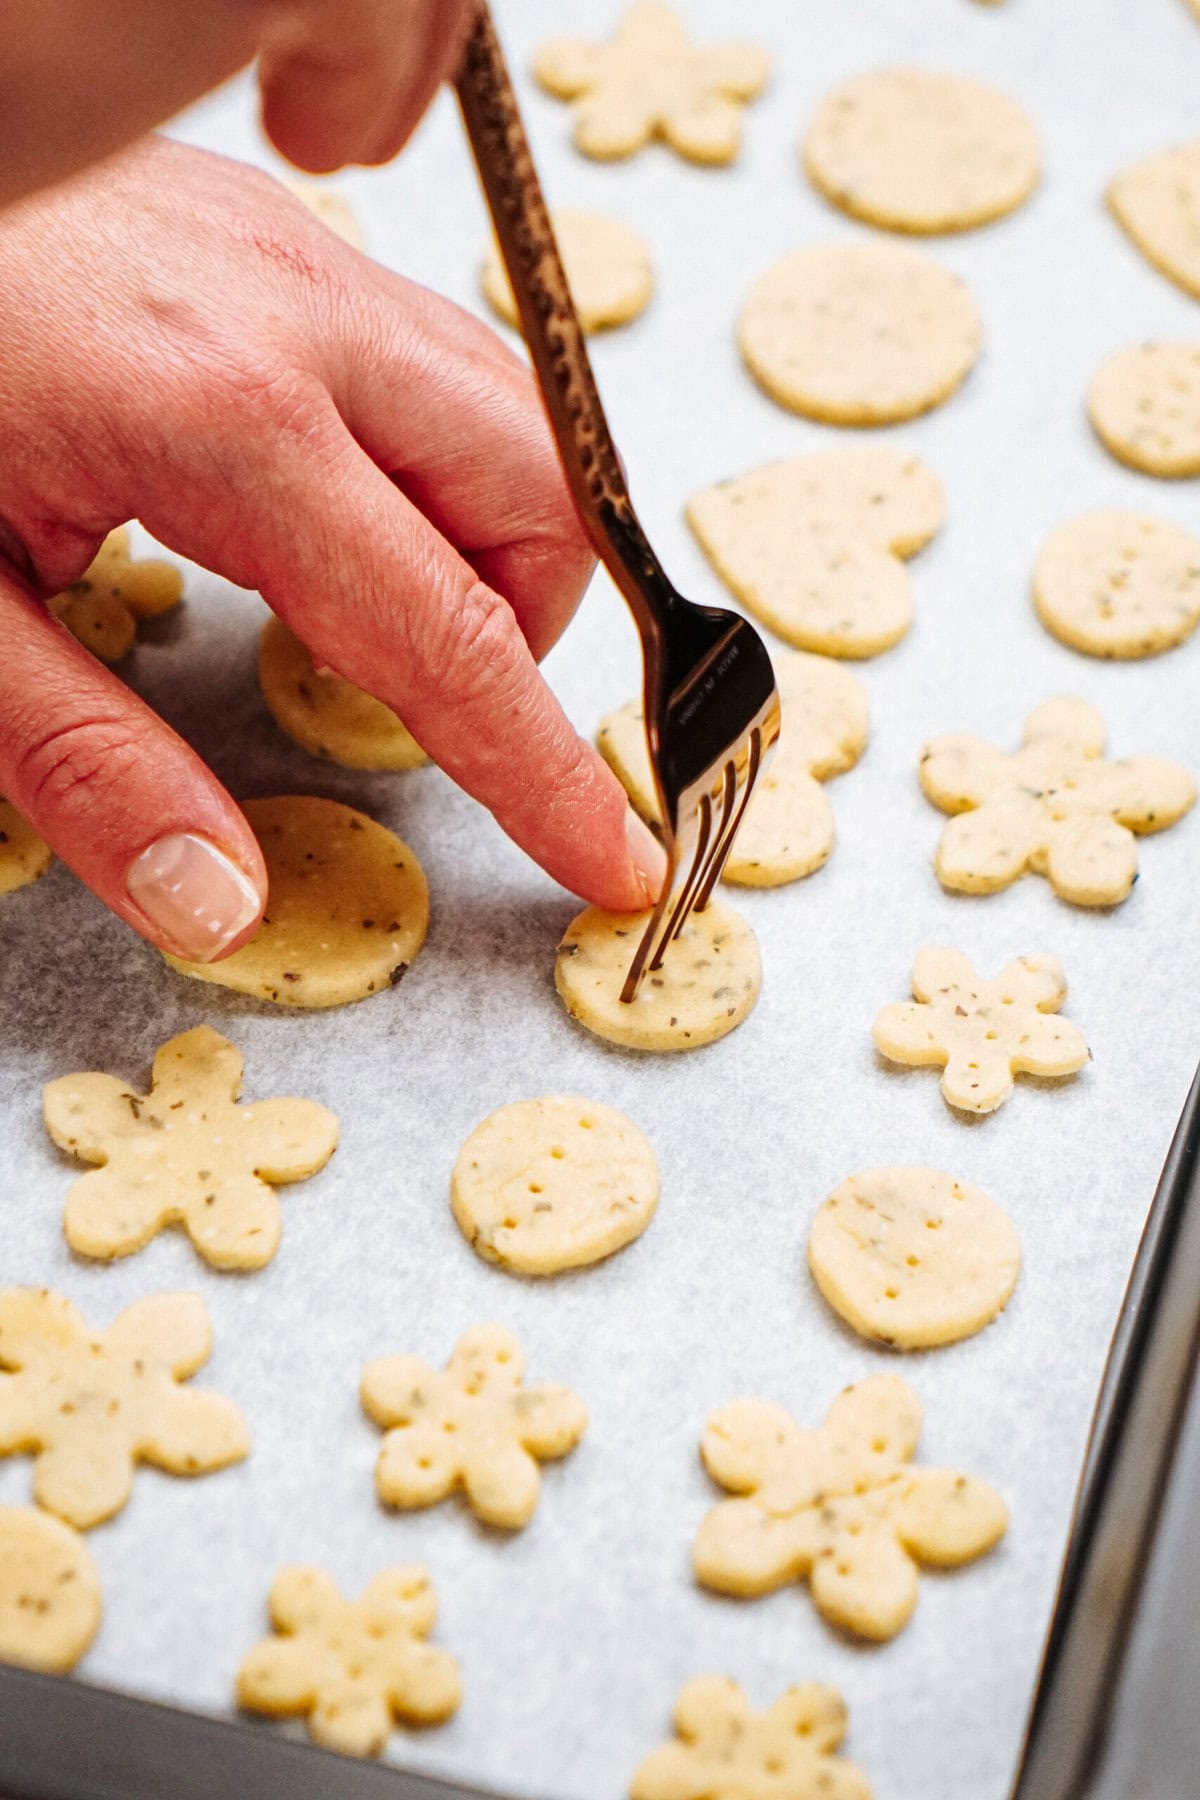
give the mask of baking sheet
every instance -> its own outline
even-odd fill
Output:
[[[666,1732],[677,1686],[700,1671],[733,1674],[761,1706],[795,1680],[834,1681],[850,1703],[850,1745],[883,1800],[1001,1800],[1015,1760],[1105,1348],[1159,1166],[1200,1048],[1195,1002],[1197,816],[1141,847],[1141,882],[1113,915],[1070,909],[1037,878],[984,901],[943,894],[929,865],[942,821],[916,789],[918,745],[940,729],[971,729],[1012,749],[1033,704],[1072,691],[1102,708],[1115,754],[1159,753],[1200,769],[1200,643],[1143,664],[1107,666],[1059,647],[1036,624],[1027,595],[1033,554],[1054,523],[1090,506],[1133,506],[1197,528],[1197,483],[1163,484],[1119,468],[1091,440],[1081,405],[1088,378],[1108,352],[1144,337],[1197,335],[1200,311],[1133,252],[1098,201],[1115,168],[1197,131],[1200,31],[1180,0],[1014,0],[994,10],[959,0],[752,0],[736,9],[690,0],[686,14],[700,37],[740,32],[775,51],[773,87],[747,114],[744,157],[730,171],[695,170],[657,149],[624,167],[586,163],[569,149],[566,110],[520,83],[550,200],[616,211],[653,244],[660,289],[642,321],[594,344],[597,372],[647,529],[684,592],[724,600],[680,516],[689,490],[768,459],[851,439],[777,410],[740,370],[732,324],[751,277],[794,246],[857,234],[802,181],[795,141],[815,102],[836,79],[895,60],[990,77],[1028,103],[1045,134],[1046,183],[1014,218],[929,249],[969,282],[986,318],[986,352],[961,394],[928,418],[880,435],[927,458],[948,488],[947,526],[915,564],[917,622],[900,647],[857,670],[871,695],[873,739],[859,768],[830,785],[840,842],[827,869],[788,890],[730,894],[760,935],[767,980],[757,1012],[724,1043],[683,1058],[646,1060],[608,1050],[572,1026],[552,992],[553,946],[576,907],[436,771],[365,777],[316,762],[276,733],[258,698],[253,664],[261,603],[191,569],[182,613],[149,629],[124,673],[207,757],[237,795],[306,790],[357,803],[410,840],[428,872],[434,913],[427,946],[399,989],[335,1014],[287,1014],[177,978],[59,866],[0,910],[1,1275],[65,1291],[100,1325],[140,1294],[191,1288],[209,1303],[217,1348],[201,1381],[234,1397],[249,1416],[255,1451],[243,1467],[190,1483],[143,1470],[125,1513],[89,1536],[105,1585],[105,1624],[81,1671],[88,1679],[224,1713],[239,1659],[264,1631],[264,1595],[280,1562],[316,1561],[354,1592],[384,1564],[420,1559],[440,1595],[439,1641],[461,1658],[465,1703],[444,1729],[392,1737],[391,1758],[530,1796],[608,1800]],[[772,1397],[812,1425],[841,1385],[881,1368],[903,1372],[926,1401],[923,1460],[960,1466],[999,1485],[1013,1511],[1009,1538],[984,1562],[950,1576],[923,1575],[916,1618],[892,1645],[863,1649],[827,1629],[801,1586],[749,1604],[704,1594],[689,1577],[690,1540],[716,1491],[696,1458],[704,1415],[737,1394]],[[158,1042],[207,1020],[244,1050],[247,1096],[303,1093],[338,1110],[343,1146],[324,1174],[283,1193],[284,1241],[273,1265],[246,1279],[210,1271],[175,1231],[111,1268],[72,1259],[59,1232],[70,1167],[44,1137],[37,1093],[49,1077],[99,1067],[144,1084]],[[513,1326],[527,1347],[530,1379],[568,1382],[588,1400],[592,1426],[575,1455],[548,1470],[534,1524],[511,1540],[481,1528],[458,1503],[400,1516],[378,1508],[371,1476],[379,1435],[356,1404],[362,1361],[401,1349],[441,1364],[462,1328],[491,1317]],[[967,1344],[898,1361],[838,1326],[809,1283],[803,1249],[820,1198],[855,1168],[925,1161],[981,1185],[1010,1211],[1025,1242],[1026,1271],[1004,1318]],[[542,1091],[576,1091],[625,1109],[650,1133],[663,1169],[663,1203],[646,1237],[604,1266],[547,1282],[519,1281],[476,1260],[449,1215],[448,1174],[462,1137],[492,1107]],[[1060,955],[1095,1063],[1065,1086],[1024,1081],[999,1116],[969,1125],[946,1111],[934,1074],[880,1066],[869,1033],[879,1006],[907,996],[912,953],[924,943],[957,945],[987,973],[1029,951]],[[444,97],[394,169],[341,176],[376,256],[473,308],[487,225],[452,104]],[[637,688],[636,639],[620,601],[601,577],[546,671],[582,731]],[[276,169],[241,81],[191,112],[177,135]],[[497,8],[515,69],[565,16],[551,0]],[[0,1461],[0,1502],[29,1496],[29,1464]],[[572,6],[570,27],[603,33],[615,6]]]

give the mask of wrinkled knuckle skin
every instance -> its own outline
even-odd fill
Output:
[[[11,770],[7,786],[24,810],[36,819],[58,821],[60,838],[64,824],[76,823],[80,830],[101,831],[111,816],[111,803],[145,758],[145,747],[126,721],[100,718],[78,720],[47,730],[22,750]]]

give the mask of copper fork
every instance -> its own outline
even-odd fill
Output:
[[[592,544],[634,614],[644,651],[644,718],[669,872],[623,985],[621,1001],[632,1002],[644,973],[656,969],[693,910],[703,911],[724,866],[757,779],[780,731],[780,703],[769,655],[758,633],[739,614],[686,600],[670,583],[638,522],[602,407],[530,152],[515,95],[486,0],[480,0],[456,86],[460,107],[565,473]]]

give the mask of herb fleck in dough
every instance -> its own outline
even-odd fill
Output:
[[[7,894],[33,882],[45,873],[52,860],[50,848],[7,800],[0,799],[0,895]]]
[[[422,765],[428,758],[394,712],[379,700],[331,671],[317,671],[307,647],[274,615],[264,627],[260,641],[258,673],[265,703],[279,727],[310,753],[356,770],[408,770]]]
[[[1034,602],[1039,619],[1056,638],[1074,648],[1098,657],[1128,659],[1153,655],[1182,643],[1200,622],[1200,539],[1159,518],[1131,512],[1105,511],[1081,515],[1056,528],[1043,544],[1034,571]]]
[[[182,591],[182,575],[176,566],[161,559],[130,557],[130,531],[124,526],[109,533],[92,563],[76,583],[48,601],[50,612],[95,656],[108,664],[121,660],[134,646],[138,621],[170,610],[178,604]]]
[[[642,236],[619,219],[604,214],[564,208],[552,210],[551,219],[573,302],[582,329],[588,333],[625,324],[642,314],[652,295],[654,283],[649,248]],[[507,324],[520,328],[515,299],[500,255],[494,242],[483,265],[481,283],[486,300]]]
[[[428,923],[428,894],[424,875],[412,850],[384,827],[348,806],[312,796],[288,796],[246,801],[242,807],[263,851],[271,887],[264,921],[253,940],[220,962],[198,965],[167,954],[165,960],[181,973],[290,1007],[321,1008],[357,1001],[398,982],[423,943]]]
[[[1200,299],[1200,138],[1149,157],[1116,174],[1106,195],[1112,213],[1147,261],[1187,292]]]
[[[735,1029],[751,1012],[761,986],[761,964],[756,940],[747,923],[731,909],[713,901],[702,913],[693,912],[668,950],[661,968],[645,975],[635,999],[626,1006],[620,999],[621,990],[650,914],[612,914],[590,906],[570,924],[557,950],[555,984],[570,1016],[597,1035],[625,1048],[649,1051],[691,1050],[713,1042]]]
[[[1149,474],[1171,479],[1200,474],[1200,342],[1150,342],[1122,351],[1105,363],[1094,377],[1088,397],[1088,412],[1092,425],[1104,445],[1120,462]]]
[[[73,1669],[93,1641],[101,1616],[101,1588],[97,1568],[81,1537],[66,1524],[35,1508],[0,1506],[0,1661],[52,1674],[66,1673]]]
[[[658,1165],[648,1139],[623,1113],[580,1097],[557,1095],[514,1103],[491,1114],[467,1138],[454,1165],[450,1200],[456,1220],[472,1247],[486,1260],[526,1274],[543,1275],[601,1260],[639,1236],[654,1215],[659,1193]]]

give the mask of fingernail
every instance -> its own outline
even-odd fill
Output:
[[[625,817],[626,838],[630,858],[643,885],[646,905],[656,902],[666,875],[668,863],[665,850],[639,816],[631,809],[627,809]]]
[[[125,883],[130,897],[163,938],[172,952],[189,960],[205,962],[213,960],[259,915],[259,895],[247,876],[211,841],[193,833],[167,835],[150,846],[131,863]]]

